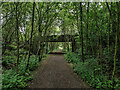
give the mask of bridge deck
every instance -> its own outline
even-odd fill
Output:
[[[79,35],[59,35],[61,36],[57,35],[53,35],[51,36],[47,36],[42,38],[42,41],[45,42],[70,42],[74,41],[75,37]]]

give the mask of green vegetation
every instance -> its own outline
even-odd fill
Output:
[[[3,62],[2,60],[3,67],[2,82],[3,88],[5,89],[20,88],[25,88],[27,85],[28,81],[32,80],[34,78],[32,78],[33,76],[31,75],[31,71],[35,70],[38,66],[39,62],[39,57],[34,55],[31,56],[29,64],[29,70],[26,70],[27,61],[27,57],[25,60],[23,56],[22,58],[23,55],[20,55],[21,57],[19,64],[18,70],[19,70],[17,74],[16,72],[16,68],[15,70],[16,64],[18,62],[14,62],[17,60],[15,60],[16,56],[12,55],[6,55],[4,56],[3,57]],[[8,50],[6,50],[5,54],[9,54],[10,51]],[[46,58],[46,56],[44,53],[43,58]]]
[[[16,55],[15,57],[14,53],[10,53],[10,52],[9,50],[6,50],[5,55],[4,57],[3,55],[3,59],[2,64],[3,65],[2,84],[4,89],[17,88],[23,88],[27,86],[27,82],[33,79],[32,78],[30,71],[35,69],[38,65],[38,57],[37,57],[33,55],[31,57],[29,64],[29,70],[26,70],[26,64],[27,60],[22,57],[24,55],[20,55],[21,57],[19,64],[18,71],[19,69],[18,73],[16,73],[16,69],[15,69],[17,61],[16,63]],[[12,52],[16,52],[14,51],[10,51]]]
[[[89,83],[91,87],[98,88],[105,88],[107,87],[112,88],[116,88],[120,87],[120,46],[120,11],[119,6],[120,8],[120,3],[118,2],[61,2],[1,2],[2,11],[0,20],[2,25],[2,59],[3,73],[2,71],[3,76],[2,81],[3,79],[3,88],[23,88],[27,86],[27,82],[32,79],[30,71],[35,70],[42,59],[50,52],[59,48],[63,49],[63,52],[67,52],[66,59],[69,63],[73,63],[73,67],[75,72],[79,74],[83,79]]]
[[[108,70],[109,71],[110,67],[106,64],[98,65],[97,59],[90,55],[86,55],[85,60],[85,62],[82,62],[82,58],[81,57],[80,52],[77,54],[73,52],[69,52],[65,55],[64,56],[68,63],[72,63],[73,64],[72,66],[74,70],[74,72],[78,74],[81,78],[87,82],[91,87],[96,88],[113,88],[111,77],[109,74],[110,74],[110,72],[104,72]],[[115,81],[114,88],[119,88],[120,86],[120,78],[115,77]],[[119,70],[117,70],[118,72],[116,73],[119,73]],[[106,62],[109,63],[111,62]]]
[[[2,75],[2,79],[3,83],[2,81],[3,87],[4,89],[8,89],[17,88],[23,88],[27,86],[27,82],[30,80],[32,80],[32,76],[30,76],[29,72],[25,72],[24,74],[26,75],[17,74],[12,72],[16,72],[11,69],[10,70],[6,70],[8,71],[3,73],[5,74]],[[23,72],[23,71],[22,70],[22,72]]]

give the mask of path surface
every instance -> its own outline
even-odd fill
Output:
[[[71,66],[70,68],[70,65],[67,63],[66,62],[63,55],[55,54],[51,54],[48,59],[48,60],[45,61],[42,67],[42,69],[39,69],[38,67],[37,73],[36,73],[34,78],[31,83],[30,83],[28,87],[31,88],[89,88],[87,84],[86,86],[86,83],[81,80],[74,72],[73,74],[73,70]]]

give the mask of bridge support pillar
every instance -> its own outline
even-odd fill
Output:
[[[75,42],[75,38],[72,42],[72,52],[75,52],[76,45]]]

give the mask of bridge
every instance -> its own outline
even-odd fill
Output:
[[[72,50],[74,53],[75,49],[75,37],[79,35],[53,35],[49,36],[41,37],[41,42],[71,42],[72,44]]]

